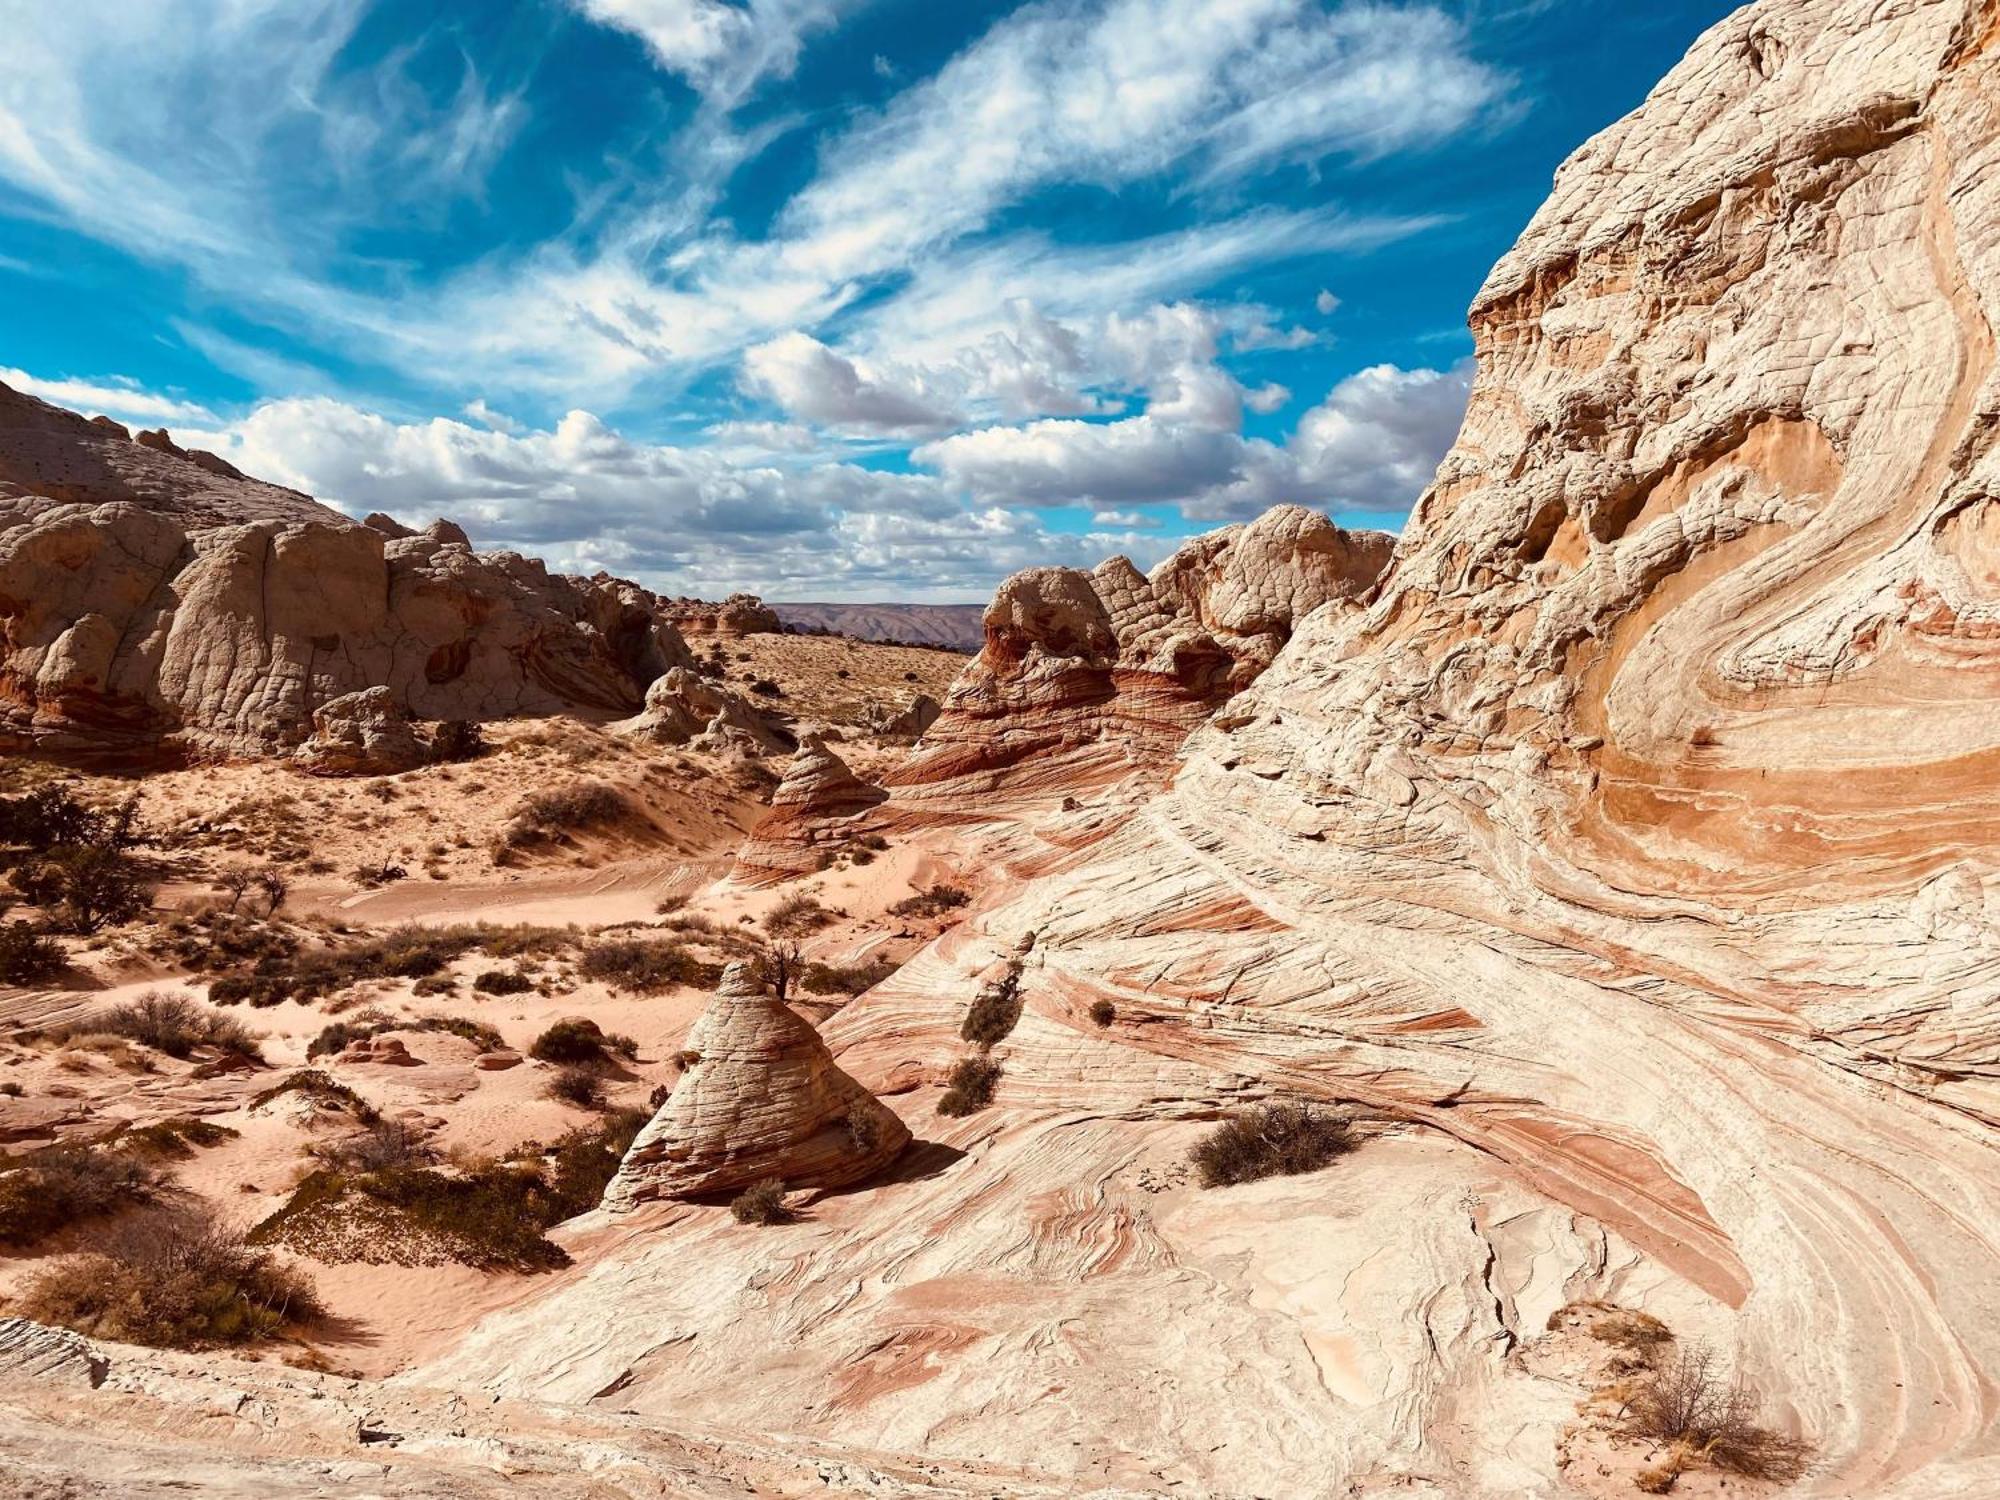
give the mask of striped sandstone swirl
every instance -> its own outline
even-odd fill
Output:
[[[1908,1498],[2000,1494],[2000,924],[2000,465],[1992,325],[2000,303],[2000,6],[1968,0],[1790,0],[1751,6],[1713,28],[1638,110],[1580,149],[1471,310],[1480,367],[1463,429],[1374,593],[1304,611],[1265,669],[1185,740],[1165,794],[1054,815],[1053,796],[1107,787],[1103,760],[1180,710],[1157,671],[1133,697],[1128,632],[1088,632],[1103,580],[1041,573],[1011,582],[988,615],[988,645],[895,788],[978,834],[973,790],[1035,783],[1041,814],[988,825],[995,867],[1019,877],[956,932],[828,1024],[842,1066],[967,1161],[848,1200],[756,1272],[712,1264],[695,1286],[666,1284],[715,1233],[684,1219],[538,1309],[484,1326],[437,1374],[544,1398],[618,1387],[642,1411],[750,1370],[759,1420],[860,1441],[1073,1464],[1080,1479],[1161,1476],[1197,1493],[1557,1495],[1561,1421],[1505,1357],[1565,1296],[1614,1295],[1720,1344],[1756,1388],[1773,1423],[1810,1434],[1822,1454],[1806,1492]],[[1216,1196],[1158,1191],[1198,1116],[1273,1092],[1351,1102],[1390,1131],[1336,1173]],[[996,1108],[964,1123],[929,1109],[977,974],[1035,932]],[[610,1298],[647,1331],[561,1334]],[[1006,752],[1005,714],[1039,695],[1054,711]],[[1002,730],[982,746],[968,727],[989,709]]]

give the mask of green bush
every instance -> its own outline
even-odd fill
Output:
[[[59,944],[41,935],[26,921],[0,922],[0,984],[27,985],[55,978],[66,968],[66,955]]]
[[[1194,1146],[1190,1156],[1203,1187],[1211,1188],[1248,1182],[1276,1175],[1294,1175],[1314,1171],[1355,1148],[1349,1122],[1304,1105],[1285,1103],[1258,1108],[1224,1121]]]
[[[604,1109],[606,1102],[602,1077],[599,1070],[585,1064],[571,1063],[558,1068],[545,1084],[545,1091],[549,1097],[581,1109],[596,1111]]]
[[[584,1017],[562,1018],[551,1025],[531,1042],[529,1054],[535,1060],[559,1064],[600,1063],[606,1060],[609,1039],[596,1022]]]
[[[969,1006],[961,1026],[961,1038],[984,1048],[991,1048],[1010,1034],[1018,1022],[1022,1011],[1019,966],[1013,965],[1000,980],[980,991]]]
[[[947,884],[941,884],[895,903],[889,909],[890,914],[901,917],[935,917],[968,904],[969,894],[961,888]]]
[[[818,995],[838,994],[859,995],[897,973],[901,965],[893,960],[877,958],[858,965],[834,966],[821,963],[808,964],[801,977],[800,984],[806,992]]]
[[[700,961],[680,944],[631,938],[610,938],[592,944],[583,951],[577,969],[582,977],[638,993],[651,993],[677,987],[711,988],[720,981],[721,967]]]
[[[531,979],[517,970],[504,970],[496,969],[482,972],[473,980],[473,989],[478,993],[501,996],[530,992],[536,987]]]

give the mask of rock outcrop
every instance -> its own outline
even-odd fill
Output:
[[[430,759],[428,744],[420,737],[393,693],[380,686],[336,697],[312,711],[313,733],[292,757],[304,768],[320,775],[382,775],[407,771]]]
[[[666,611],[683,633],[692,636],[735,638],[756,634],[780,634],[785,630],[779,616],[756,595],[737,593],[718,603],[686,598],[675,599],[666,606]]]
[[[1146,576],[1119,556],[1088,573],[1068,568],[1035,568],[1008,578],[984,614],[985,646],[951,689],[941,715],[926,729],[923,749],[889,778],[900,808],[932,816],[990,812],[994,794],[1047,800],[1132,773],[1160,774],[1189,732],[1266,669],[1299,621],[1327,604],[1350,610],[1374,586],[1394,547],[1386,533],[1344,531],[1316,512],[1285,505],[1255,520],[1195,538]]]
[[[936,699],[925,693],[915,693],[900,707],[884,704],[870,704],[864,713],[864,722],[869,731],[884,739],[913,741],[923,736],[941,715],[942,707]]]
[[[298,494],[215,472],[174,449],[127,440],[113,424],[93,423],[0,387],[0,496],[0,576],[0,750],[143,760],[181,753],[292,753],[313,731],[314,713],[349,695],[380,687],[407,718],[480,720],[564,712],[613,716],[638,710],[648,683],[692,659],[653,595],[619,579],[563,577],[518,554],[476,554],[449,522],[418,532],[359,525]]]
[[[795,745],[789,733],[768,719],[739,693],[689,667],[677,666],[656,679],[647,690],[642,713],[615,726],[618,731],[653,743],[756,756],[789,752]]]
[[[748,882],[789,879],[825,868],[835,847],[864,830],[855,821],[888,800],[888,792],[856,775],[842,758],[830,748],[822,732],[804,735],[769,805],[737,852],[733,875]]]
[[[724,972],[719,991],[687,1036],[683,1058],[686,1068],[671,1096],[636,1139],[605,1194],[604,1205],[615,1212],[658,1198],[702,1198],[739,1190],[766,1179],[780,1179],[788,1189],[833,1188],[861,1182],[883,1171],[907,1147],[911,1135],[899,1118],[837,1065],[813,1027],[772,995],[751,964],[735,962]]]

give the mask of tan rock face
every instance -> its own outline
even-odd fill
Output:
[[[429,750],[388,688],[375,687],[333,699],[313,711],[313,733],[293,757],[303,768],[325,775],[391,774],[412,769],[429,759]]]
[[[1343,531],[1314,511],[1280,506],[1247,525],[1229,527],[1191,541],[1147,576],[1121,556],[1092,570],[1034,568],[1006,580],[985,614],[985,647],[956,683],[918,753],[890,779],[900,807],[931,815],[986,809],[994,792],[1041,796],[1120,777],[1136,766],[1161,771],[1189,731],[1267,667],[1298,621],[1327,603],[1350,604],[1369,590],[1388,561],[1394,540],[1384,533]]]
[[[642,713],[618,725],[619,731],[657,744],[690,745],[702,750],[733,751],[752,756],[781,753],[793,747],[791,738],[762,714],[744,696],[689,667],[677,665],[656,679],[647,690]]]
[[[882,788],[857,776],[818,732],[805,735],[767,809],[737,852],[734,874],[750,881],[791,878],[822,869],[826,851],[848,834],[859,831],[853,821],[884,803],[889,794]]]
[[[514,554],[474,554],[458,527],[440,522],[422,532],[357,525],[300,495],[212,471],[161,438],[146,443],[0,388],[0,750],[143,758],[181,750],[288,753],[309,735],[316,711],[347,695],[381,687],[409,718],[477,720],[568,711],[610,715],[638,710],[647,684],[692,658],[652,594],[613,578],[567,578]]]
[[[715,998],[687,1035],[684,1073],[667,1102],[639,1134],[605,1195],[604,1205],[615,1212],[659,1198],[697,1198],[739,1190],[767,1178],[777,1178],[790,1189],[845,1187],[878,1174],[899,1156],[911,1137],[899,1118],[837,1065],[813,1026],[771,995],[750,964],[730,965]]]
[[[783,625],[776,612],[755,595],[738,593],[718,603],[691,599],[676,599],[667,606],[668,615],[685,634],[730,638],[754,634],[777,634],[783,632]]]

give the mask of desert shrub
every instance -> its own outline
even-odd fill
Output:
[[[596,1111],[605,1108],[606,1100],[601,1072],[588,1064],[571,1063],[558,1068],[545,1084],[545,1091],[549,1097],[581,1109]]]
[[[62,847],[14,869],[8,879],[25,899],[40,907],[63,930],[84,935],[134,920],[151,906],[154,884],[116,835],[105,834],[105,841]]]
[[[961,1025],[961,1038],[984,1048],[990,1048],[1010,1034],[1018,1022],[1022,1011],[1019,966],[1011,966],[1000,980],[981,989],[969,1006]]]
[[[571,1017],[557,1020],[535,1038],[528,1053],[535,1060],[559,1064],[600,1063],[606,1059],[608,1039],[596,1022],[584,1017]]]
[[[1107,1028],[1115,1021],[1117,1013],[1115,1005],[1107,999],[1099,999],[1091,1004],[1088,1010],[1089,1019],[1100,1028]]]
[[[378,863],[365,862],[354,867],[349,876],[351,880],[365,888],[373,888],[407,879],[407,868],[386,858]]]
[[[296,1071],[254,1096],[250,1102],[250,1109],[260,1107],[289,1092],[301,1093],[321,1108],[349,1114],[364,1123],[372,1124],[380,1118],[376,1108],[352,1089],[316,1068]]]
[[[813,896],[804,892],[796,892],[777,903],[763,919],[763,925],[772,935],[783,938],[795,938],[805,936],[831,924],[836,917]]]
[[[319,1143],[311,1148],[311,1155],[333,1167],[358,1172],[375,1172],[430,1163],[435,1155],[422,1131],[402,1121],[378,1119],[369,1129],[357,1135],[333,1142]]]
[[[145,1126],[126,1130],[115,1139],[119,1150],[164,1159],[184,1160],[193,1156],[195,1148],[209,1148],[240,1137],[240,1131],[196,1117],[176,1116]]]
[[[1300,1104],[1281,1103],[1254,1109],[1225,1121],[1196,1144],[1190,1155],[1202,1186],[1210,1188],[1248,1182],[1276,1175],[1293,1175],[1313,1171],[1354,1148],[1350,1125],[1345,1120]]]
[[[970,898],[962,888],[947,884],[941,884],[894,903],[889,909],[890,914],[900,917],[936,917],[967,904]]]
[[[461,762],[476,759],[485,754],[489,747],[480,725],[476,722],[461,720],[448,720],[438,723],[431,736],[431,755],[435,762]]]
[[[0,1081],[0,1097],[7,1097],[18,1098],[23,1096],[25,1092],[23,1085],[17,1081],[12,1080]]]
[[[412,986],[412,995],[419,997],[430,997],[457,994],[457,982],[455,977],[447,973],[441,973],[425,976],[415,981]]]
[[[1638,1354],[1649,1355],[1674,1342],[1674,1336],[1664,1323],[1649,1314],[1625,1309],[1616,1309],[1593,1321],[1586,1330],[1592,1338]]]
[[[961,1059],[952,1068],[947,1078],[947,1087],[936,1105],[938,1113],[952,1117],[972,1115],[990,1104],[1002,1072],[1001,1065],[989,1057],[980,1055]]]
[[[299,948],[298,936],[284,925],[251,914],[223,908],[211,907],[175,914],[162,925],[158,955],[201,973],[217,973],[262,963],[278,966],[291,958]]]
[[[252,1249],[241,1235],[181,1213],[161,1211],[114,1237],[102,1252],[65,1259],[31,1279],[21,1299],[21,1313],[35,1320],[71,1328],[90,1336],[171,1348],[194,1349],[251,1342],[318,1319],[324,1313],[310,1278],[264,1251]]]
[[[863,1153],[873,1151],[881,1142],[879,1115],[865,1104],[857,1103],[847,1111],[844,1120],[851,1141],[856,1150]]]
[[[503,847],[518,847],[575,831],[603,827],[631,816],[631,807],[621,792],[605,783],[597,781],[581,781],[530,795],[519,804],[502,835]]]
[[[103,814],[78,800],[67,787],[51,783],[16,797],[0,797],[0,845],[22,847],[35,852],[92,841],[103,827]]]
[[[60,945],[43,936],[26,921],[0,922],[0,984],[25,985],[50,979],[60,974],[66,964],[66,957]]]
[[[1674,1360],[1639,1388],[1626,1405],[1624,1425],[1630,1435],[1670,1444],[1689,1466],[1700,1461],[1748,1477],[1788,1483],[1802,1476],[1812,1455],[1809,1444],[1771,1432],[1757,1423],[1756,1402],[1739,1383],[1725,1379],[1711,1350],[1699,1343],[1679,1351]]]
[[[481,972],[473,980],[473,989],[479,993],[500,996],[517,994],[532,991],[535,987],[533,980],[517,970],[494,969]]]
[[[639,993],[650,993],[676,987],[708,988],[720,981],[720,966],[701,961],[679,944],[633,938],[611,938],[586,946],[578,962],[578,971],[583,977]]]
[[[818,995],[839,994],[858,995],[889,978],[899,970],[901,964],[885,958],[876,958],[859,965],[835,966],[819,963],[808,964],[801,977],[800,985],[807,992]]]
[[[786,1206],[784,1184],[776,1179],[765,1179],[750,1186],[730,1204],[731,1214],[739,1224],[774,1225],[795,1222],[796,1215]]]
[[[96,1025],[100,1029],[183,1060],[202,1047],[250,1058],[261,1057],[256,1035],[236,1019],[186,997],[168,992],[152,991],[110,1009]]]
[[[763,696],[776,697],[783,696],[783,689],[773,680],[766,678],[761,678],[753,681],[750,685],[750,691]]]
[[[14,1249],[30,1246],[67,1226],[155,1199],[166,1186],[166,1176],[133,1154],[113,1149],[60,1143],[6,1162],[0,1173],[0,1244]]]
[[[524,924],[501,925],[481,924],[470,930],[474,945],[491,958],[545,957],[566,951],[576,945],[576,933],[571,929]]]

